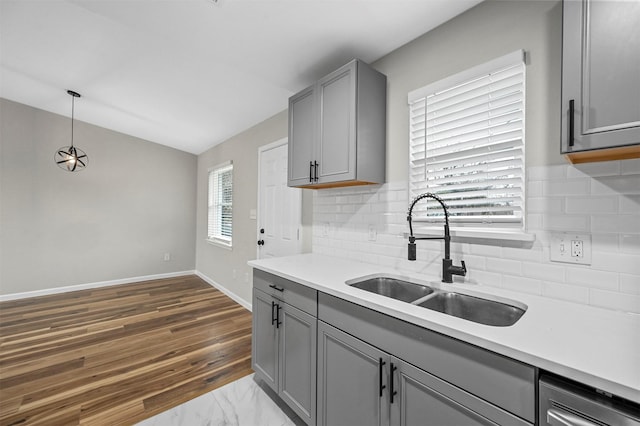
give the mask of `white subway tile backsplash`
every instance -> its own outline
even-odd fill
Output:
[[[638,262],[638,255],[622,253],[617,253],[594,251],[592,254],[592,263],[591,267],[594,269],[621,273],[634,274],[640,276],[640,262]]]
[[[616,176],[604,177],[600,177],[592,179],[591,191],[595,195],[615,193],[620,194],[640,194],[640,175],[631,175]]]
[[[503,248],[502,253],[502,258],[509,259],[541,263],[543,258],[543,251],[541,247],[535,247],[530,249],[518,248]]]
[[[562,284],[555,282],[542,282],[542,295],[545,296],[558,299],[585,304],[589,304],[589,294],[590,290],[588,288],[567,284]]]
[[[543,194],[543,182],[541,181],[530,181],[527,185],[526,189],[527,191],[527,196],[530,197],[541,197]]]
[[[469,270],[467,276],[470,283],[480,284],[487,285],[495,287],[502,287],[502,274],[498,273],[475,269],[468,268]]]
[[[607,291],[595,289],[591,289],[590,294],[589,305],[630,312],[640,313],[640,296]]]
[[[619,226],[619,232],[624,233],[640,233],[640,212],[634,215],[619,215],[614,219],[618,222]]]
[[[590,180],[586,178],[579,179],[570,179],[545,181],[543,185],[543,196],[567,196],[574,195],[578,196],[583,195],[588,195],[590,192]]]
[[[527,211],[530,213],[546,213],[544,212],[560,213],[563,211],[564,205],[564,197],[530,197],[526,199],[527,205]]]
[[[630,159],[619,162],[621,163],[621,174],[635,174],[640,175],[640,159]]]
[[[631,294],[640,295],[640,277],[636,275],[623,274],[619,274],[620,284],[620,289],[619,287],[620,292],[625,293]]]
[[[640,234],[620,234],[619,239],[620,237],[620,251],[628,253],[638,255],[640,255]]]
[[[543,217],[543,228],[548,230],[559,231],[568,231],[581,232],[590,230],[590,217],[586,215],[548,214]]]
[[[526,228],[529,232],[543,229],[543,221],[544,215],[540,214],[532,214],[528,213],[526,219]]]
[[[542,295],[542,284],[540,280],[518,276],[503,275],[502,280],[502,287],[509,290],[522,292],[531,294]]]
[[[554,264],[548,264],[529,262],[522,262],[522,275],[533,278],[537,278],[543,280],[557,282],[565,282],[565,267]]]
[[[486,260],[486,267],[487,271],[489,271],[509,274],[512,275],[522,275],[522,262],[514,260],[508,260],[499,258],[489,257]]]
[[[470,250],[471,254],[488,257],[495,258],[500,258],[502,255],[502,249],[500,246],[490,245],[471,245]]]
[[[595,215],[591,217],[591,228],[593,232],[633,233],[636,234],[640,233],[640,214],[632,215],[621,214],[619,215]]]
[[[565,203],[565,211],[570,214],[583,213],[609,213],[613,214],[618,212],[618,197],[614,195],[610,196],[604,197],[567,197]]]
[[[585,163],[572,165],[568,165],[567,172],[567,178],[573,178],[591,177],[602,176],[612,176],[620,174],[620,162],[616,161],[611,161],[607,162],[603,162]]]
[[[534,243],[519,243],[497,240],[453,240],[451,248],[452,256],[456,264],[462,259],[467,263],[468,272],[465,282],[476,283],[613,309],[635,310],[640,291],[640,160],[626,160],[621,162],[592,163],[581,165],[531,166],[527,170],[526,230],[536,236]],[[380,185],[313,191],[314,219],[312,232],[314,252],[357,260],[419,274],[428,279],[440,279],[443,241],[418,241],[417,262],[407,261],[407,225],[406,216],[409,200],[406,180]],[[592,265],[559,264],[549,260],[549,243],[551,232],[584,232],[592,236]],[[375,241],[369,241],[369,226],[374,226],[377,234]]]
[[[619,196],[619,209],[620,213],[627,214],[633,214],[640,215],[640,195],[625,194]]]
[[[553,166],[541,166],[529,167],[525,169],[526,175],[528,180],[532,181],[557,180],[562,180],[566,178],[567,174],[567,169],[565,165],[555,165]]]
[[[592,246],[598,247],[598,251],[619,252],[619,233],[599,233],[591,233]],[[592,229],[598,229],[593,226],[593,221],[592,223]]]

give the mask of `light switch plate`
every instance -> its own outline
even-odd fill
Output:
[[[591,265],[591,234],[561,233],[554,233],[551,235],[550,248],[550,260],[556,262],[561,262],[565,263]]]

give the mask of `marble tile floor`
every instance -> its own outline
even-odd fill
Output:
[[[272,390],[262,383],[254,380],[254,373],[231,383],[143,421],[135,426],[301,426],[305,423],[284,404],[274,402]]]

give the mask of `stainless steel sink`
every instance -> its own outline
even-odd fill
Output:
[[[413,302],[435,292],[432,288],[418,284],[398,279],[387,277],[374,277],[350,284],[352,286],[370,292],[405,302]]]
[[[439,292],[416,305],[467,320],[486,325],[503,327],[510,326],[516,323],[525,312],[525,309],[500,302],[467,295],[453,292]]]

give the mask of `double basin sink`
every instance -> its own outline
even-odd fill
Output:
[[[391,277],[381,276],[379,277],[370,277],[346,283],[350,286],[442,313],[489,326],[506,327],[515,324],[526,311],[526,306],[513,301],[509,303],[457,292],[444,290]]]

